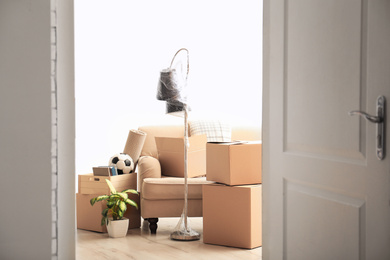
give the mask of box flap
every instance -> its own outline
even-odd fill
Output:
[[[157,137],[156,135],[155,139],[157,148],[159,153],[162,152],[171,152],[184,153],[184,136],[182,137]],[[205,146],[207,142],[207,136],[205,135],[195,135],[197,136],[193,136],[189,137],[189,147],[188,152],[195,151],[205,149]]]
[[[158,151],[158,158],[160,162],[162,174],[168,176],[180,177],[184,177],[184,137],[155,137],[156,144]],[[206,174],[206,151],[207,135],[198,135],[196,136],[189,137],[188,162],[188,177],[192,177],[201,176]]]
[[[155,137],[155,140],[157,148],[159,153],[167,151],[184,152],[184,137],[177,138],[173,137]]]

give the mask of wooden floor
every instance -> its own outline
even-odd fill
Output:
[[[160,218],[158,224],[158,228],[157,235],[151,235],[145,228],[133,229],[129,230],[126,238],[109,238],[107,233],[99,233],[77,229],[77,241],[76,250],[77,260],[96,260],[105,259],[116,260],[137,259],[141,260],[182,259],[202,259],[206,260],[215,259],[229,259],[262,260],[262,248],[260,247],[251,250],[204,244],[202,237],[202,218],[190,218],[190,223],[192,228],[201,234],[201,239],[197,241],[184,242],[170,240],[169,236],[179,220],[178,218]]]

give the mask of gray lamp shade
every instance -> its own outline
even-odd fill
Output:
[[[158,100],[167,101],[172,101],[179,100],[180,98],[180,84],[176,70],[172,69],[165,69],[160,72],[160,78],[158,83],[157,94],[157,98]]]
[[[182,102],[178,101],[167,101],[166,104],[166,113],[171,115],[176,116],[183,117],[187,105],[187,111],[191,111],[191,109],[189,106]]]
[[[173,113],[182,112],[185,110],[184,105],[182,102],[178,101],[170,101],[166,102],[166,113],[169,114]]]

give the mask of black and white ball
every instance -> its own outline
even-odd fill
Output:
[[[134,169],[134,163],[131,157],[127,154],[123,153],[118,153],[120,154],[116,154],[110,158],[109,162],[109,166],[115,166],[119,175],[132,173]]]

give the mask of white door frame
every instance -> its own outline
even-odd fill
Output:
[[[58,241],[57,249],[58,259],[75,259],[76,255],[76,242],[75,187],[75,107],[74,84],[74,18],[73,14],[74,10],[74,4],[73,0],[56,0],[57,33],[57,79],[56,83],[57,87],[57,101],[58,111],[57,118],[58,122],[57,129],[58,166],[57,205],[57,237]]]

